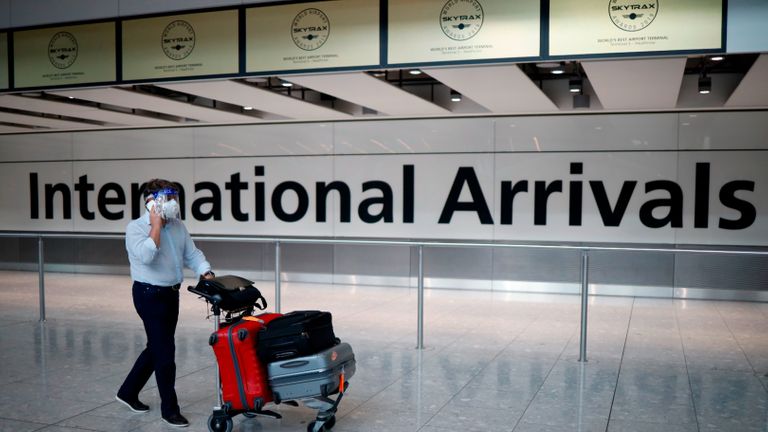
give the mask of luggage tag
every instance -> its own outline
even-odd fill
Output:
[[[263,325],[265,324],[264,320],[254,316],[246,316],[241,319],[248,321],[254,321],[259,323]]]

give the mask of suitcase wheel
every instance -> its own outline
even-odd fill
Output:
[[[335,426],[336,420],[335,416],[332,416],[325,422],[324,427],[327,430],[329,430]]]
[[[328,418],[325,422],[314,421],[309,423],[307,427],[307,432],[325,432],[329,431],[334,426],[336,421],[335,416]],[[322,425],[319,424],[322,423]]]
[[[233,421],[230,417],[217,416],[213,414],[208,418],[208,430],[211,432],[232,432],[233,428]]]

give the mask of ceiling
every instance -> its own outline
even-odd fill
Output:
[[[646,59],[557,62],[365,71],[179,82],[31,92],[0,95],[0,133],[128,127],[148,127],[198,124],[255,123],[266,121],[304,121],[391,117],[419,117],[482,114],[486,115],[689,110],[768,108],[768,54],[727,55],[723,60],[705,56]],[[699,93],[707,85],[711,88],[708,94]]]

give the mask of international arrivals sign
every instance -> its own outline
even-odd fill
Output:
[[[195,234],[235,234],[242,235],[470,239],[508,241],[558,241],[768,245],[768,221],[763,216],[768,205],[765,154],[730,152],[679,158],[665,151],[615,155],[599,153],[426,155],[338,156],[303,156],[198,160],[94,161],[10,164],[2,175],[4,182],[15,186],[2,189],[3,230],[29,230],[122,232],[127,222],[143,213],[142,189],[144,180],[160,175],[178,181],[183,219]],[[13,192],[27,191],[19,196],[4,196]]]

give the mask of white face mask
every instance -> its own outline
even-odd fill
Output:
[[[180,208],[178,203],[174,198],[168,199],[168,193],[173,192],[175,195],[175,191],[171,190],[165,191],[165,190],[155,194],[155,198],[147,202],[146,206],[147,210],[155,212],[159,214],[166,220],[178,218],[180,213]]]
[[[173,199],[168,201],[163,204],[162,209],[162,217],[167,220],[170,219],[174,219],[179,217],[180,209],[177,201]]]

